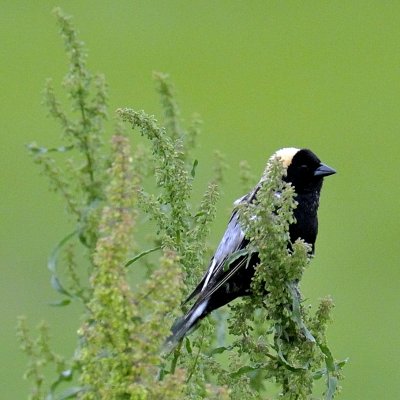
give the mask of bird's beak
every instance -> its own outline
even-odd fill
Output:
[[[315,170],[314,175],[315,176],[323,177],[331,175],[337,173],[335,172],[337,171],[330,167],[325,164],[321,163],[319,167]]]

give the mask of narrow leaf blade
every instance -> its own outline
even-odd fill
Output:
[[[141,258],[148,254],[149,254],[158,250],[161,249],[161,246],[158,246],[151,249],[147,250],[146,250],[137,255],[125,263],[125,267],[127,267],[131,265]]]

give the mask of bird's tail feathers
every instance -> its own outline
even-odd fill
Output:
[[[206,315],[205,313],[208,303],[207,297],[200,302],[195,304],[189,311],[186,315],[176,320],[171,329],[172,335],[166,340],[165,347],[172,350],[176,346],[178,342],[182,340],[185,335],[195,327],[196,323]]]

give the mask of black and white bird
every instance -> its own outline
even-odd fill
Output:
[[[234,253],[246,248],[249,242],[239,220],[238,208],[234,209],[225,232],[210,262],[208,269],[200,282],[186,301],[196,298],[195,303],[188,312],[173,325],[172,334],[168,342],[175,343],[182,339],[199,321],[213,311],[227,304],[238,297],[251,294],[251,281],[255,272],[255,268],[259,262],[258,253],[252,253],[250,260],[243,261],[244,256],[235,260],[226,269],[226,262]],[[279,158],[287,172],[284,180],[291,183],[295,190],[297,205],[294,211],[295,223],[291,224],[289,230],[291,243],[300,238],[312,246],[313,252],[318,230],[318,221],[317,214],[319,203],[319,199],[324,177],[334,174],[335,170],[325,164],[309,149],[283,148],[272,155],[269,162],[274,158]],[[259,183],[247,194],[236,201],[234,206],[244,203],[250,203],[254,201],[265,177],[264,174]]]

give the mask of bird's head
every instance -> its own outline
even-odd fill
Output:
[[[319,158],[309,149],[288,148],[284,148],[277,151],[271,158],[279,158],[287,172],[286,176],[284,180],[291,183],[295,188],[297,194],[310,191],[319,190],[322,185],[323,178],[336,173],[334,169],[321,162]]]

